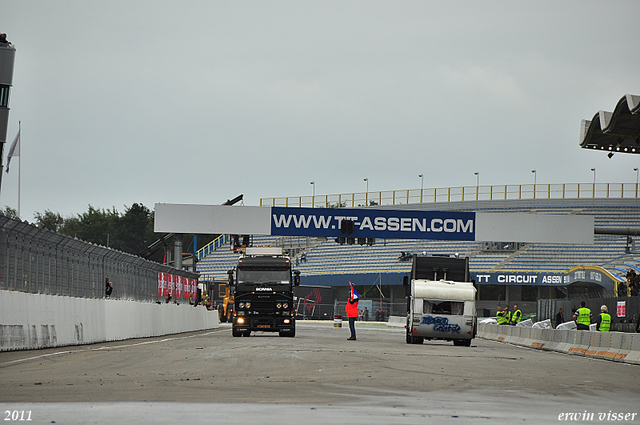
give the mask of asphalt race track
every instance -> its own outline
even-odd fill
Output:
[[[510,423],[544,424],[570,421],[574,423],[640,423],[640,366],[528,349],[481,339],[475,339],[471,347],[456,347],[447,342],[426,342],[422,345],[405,344],[404,330],[379,324],[358,324],[358,341],[347,341],[348,328],[334,328],[332,322],[298,322],[297,337],[280,339],[277,334],[259,333],[247,338],[233,338],[228,324],[215,330],[147,339],[29,351],[0,353],[0,411],[4,423],[20,422],[34,424],[182,424],[393,424],[481,424]]]

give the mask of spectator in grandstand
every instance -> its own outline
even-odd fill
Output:
[[[557,313],[555,317],[556,323],[556,327],[561,324],[564,323],[564,318],[563,313],[564,309],[562,308],[560,308],[558,313]]]
[[[576,324],[578,330],[588,330],[591,323],[592,315],[590,309],[586,308],[586,302],[582,301],[580,304],[580,308],[576,310],[573,316],[573,319]]]
[[[6,33],[2,33],[1,35],[0,33],[0,44],[7,45],[11,45],[12,43],[7,40],[7,35]]]
[[[618,285],[618,297],[626,297],[628,293],[627,286],[624,282],[619,282]]]
[[[108,277],[106,278],[105,287],[105,292],[106,298],[110,298],[111,295],[113,291],[113,286],[112,282],[109,281]]]
[[[597,320],[596,330],[602,332],[609,332],[611,324],[611,317],[608,313],[608,307],[605,305],[601,305],[601,312]]]
[[[300,258],[302,262],[306,262],[307,260],[307,255],[305,251],[303,251],[301,255],[301,258]]]
[[[638,296],[638,294],[640,290],[640,275],[635,272],[635,270],[631,269],[627,275],[627,280],[630,293],[631,296]]]
[[[402,261],[403,260],[404,260],[406,255],[405,252],[401,252],[399,258],[398,256],[398,260]]]

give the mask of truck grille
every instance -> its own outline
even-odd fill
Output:
[[[261,313],[273,313],[275,310],[275,304],[273,300],[267,300],[263,301],[259,300],[256,300],[252,302],[251,309],[253,311],[257,311]]]

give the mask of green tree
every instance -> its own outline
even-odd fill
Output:
[[[64,218],[58,213],[54,213],[49,210],[45,210],[44,214],[37,212],[35,214],[35,222],[36,226],[43,229],[47,229],[52,231],[57,232],[64,226],[65,222]]]
[[[156,239],[153,233],[149,234],[149,225],[151,221],[151,213],[149,209],[143,205],[134,203],[131,207],[127,208],[124,215],[117,222],[116,238],[117,244],[114,244],[113,247],[122,251],[136,254],[140,252]]]
[[[119,244],[117,237],[118,222],[120,217],[114,206],[113,210],[97,209],[90,205],[87,212],[82,214],[78,215],[78,221],[71,220],[69,229],[65,224],[65,229],[61,232],[66,234],[88,242],[91,242],[99,245],[112,247],[116,248]]]
[[[17,215],[17,210],[9,207],[10,206],[6,206],[4,210],[0,209],[0,215],[3,215],[9,218],[19,220],[18,213]]]

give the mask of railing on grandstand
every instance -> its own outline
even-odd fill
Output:
[[[638,198],[640,193],[640,186],[636,183],[573,183],[569,184],[538,184],[475,186],[400,190],[307,196],[266,198],[260,198],[260,206],[327,208],[409,204],[488,200],[541,199],[617,198]]]
[[[196,256],[199,261],[218,248],[229,243],[229,234],[223,234],[209,243],[199,250],[197,251]]]

